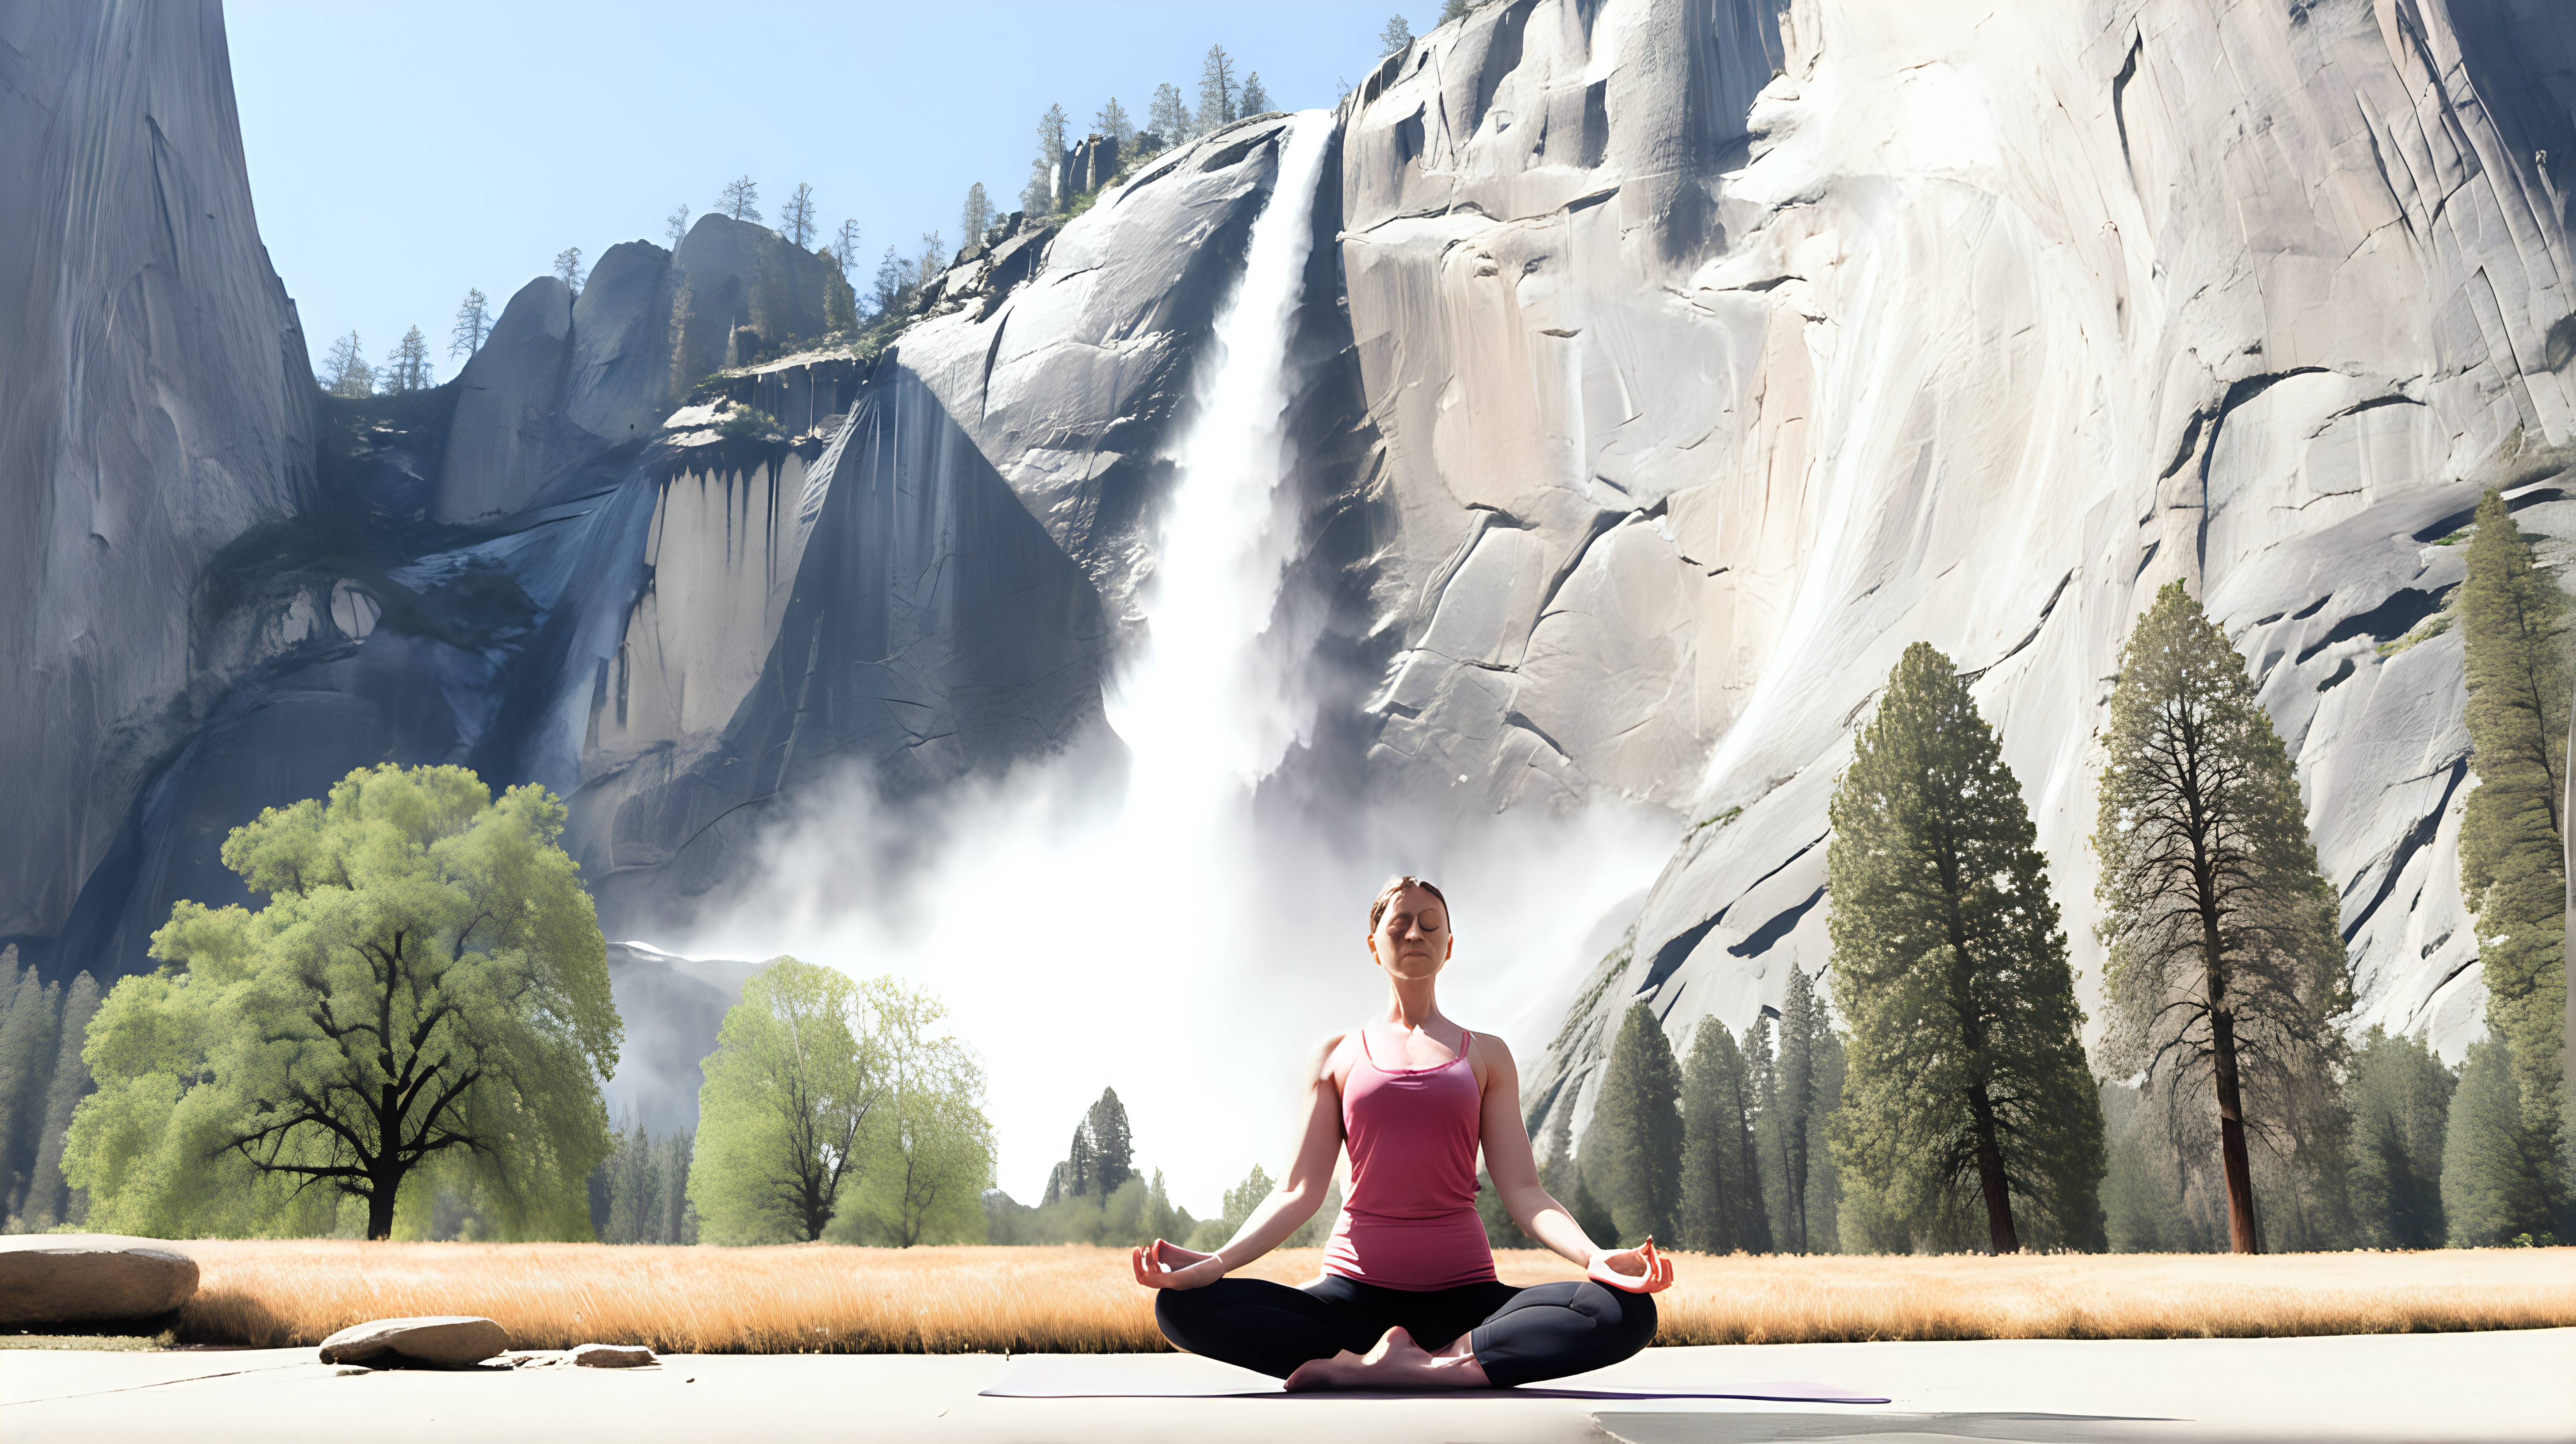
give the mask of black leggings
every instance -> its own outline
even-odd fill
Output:
[[[1507,1387],[1601,1368],[1632,1356],[1652,1342],[1658,1317],[1651,1296],[1612,1289],[1590,1281],[1556,1282],[1521,1289],[1493,1280],[1428,1292],[1398,1290],[1329,1275],[1299,1288],[1256,1279],[1226,1278],[1197,1289],[1158,1291],[1155,1316],[1164,1336],[1184,1350],[1284,1378],[1301,1364],[1346,1350],[1365,1354],[1390,1327],[1401,1326],[1425,1349],[1437,1351],[1472,1329],[1471,1349],[1492,1384]]]

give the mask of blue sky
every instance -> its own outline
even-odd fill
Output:
[[[624,239],[664,240],[666,216],[681,202],[700,213],[735,175],[753,175],[769,219],[800,180],[813,185],[825,230],[856,218],[868,268],[889,243],[910,255],[933,228],[954,247],[966,188],[977,180],[1007,210],[1027,177],[1039,113],[1061,102],[1078,136],[1111,95],[1141,122],[1155,84],[1168,80],[1193,99],[1207,47],[1221,43],[1284,110],[1329,105],[1374,62],[1384,21],[1401,12],[1417,34],[1430,30],[1438,0],[1284,0],[1280,3],[924,3],[347,3],[343,0],[232,0],[226,11],[234,79],[261,236],[300,313],[317,366],[335,336],[356,330],[369,360],[380,360],[410,324],[430,337],[438,380],[453,375],[447,336],[463,293],[479,286],[494,309],[573,244],[592,258]]]

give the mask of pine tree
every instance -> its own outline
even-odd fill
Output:
[[[1204,61],[1195,123],[1198,133],[1213,131],[1238,118],[1237,106],[1238,90],[1234,76],[1232,58],[1218,45],[1212,45]]]
[[[0,1011],[0,1214],[17,1217],[32,1182],[45,1119],[52,1069],[58,1052],[61,997],[59,985],[47,986],[32,967],[18,974],[13,967],[14,979]]]
[[[837,231],[832,248],[832,257],[844,278],[848,278],[858,263],[857,249],[860,239],[860,227],[856,221],[845,219]]]
[[[1058,207],[1057,180],[1065,161],[1068,119],[1060,104],[1051,104],[1038,122],[1031,177],[1022,194],[1022,210],[1032,218],[1053,215]]]
[[[1087,1118],[1074,1129],[1064,1164],[1063,1195],[1069,1197],[1095,1196],[1106,1192],[1101,1188],[1097,1147]]]
[[[581,289],[586,275],[580,263],[583,253],[582,248],[575,246],[558,253],[554,262],[553,273],[567,285],[576,295]]]
[[[426,389],[431,383],[431,367],[425,338],[418,327],[414,326],[407,331],[383,370],[386,391],[390,393]]]
[[[724,185],[714,209],[740,221],[757,223],[764,219],[756,204],[758,191],[757,183],[746,174]]]
[[[362,398],[374,394],[375,371],[364,359],[357,332],[353,331],[335,342],[326,359],[326,370],[318,380],[330,395],[347,398]]]
[[[478,288],[471,288],[461,304],[453,326],[450,352],[451,358],[461,352],[469,357],[479,350],[489,333],[491,324],[487,298]]]
[[[1243,84],[1241,98],[1238,110],[1240,116],[1252,116],[1266,113],[1273,107],[1256,71],[1248,74]]]
[[[1572,1131],[1572,1118],[1578,1100],[1579,1082],[1570,1075],[1561,1083],[1549,1109],[1549,1119],[1538,1161],[1542,1187],[1560,1202],[1570,1206],[1576,1173],[1575,1146]]]
[[[1631,1006],[1613,1045],[1587,1142],[1590,1170],[1617,1224],[1618,1238],[1631,1245],[1649,1236],[1674,1237],[1673,1218],[1679,1200],[1683,1129],[1679,1112],[1680,1070],[1651,1008],[1641,1001]]]
[[[898,258],[892,246],[888,246],[874,279],[872,297],[876,314],[881,318],[894,312],[911,282],[905,263]]]
[[[2523,1118],[2517,1071],[2508,1040],[2493,1036],[2470,1045],[2445,1119],[2441,1195],[2449,1244],[2454,1247],[2490,1247],[2522,1241],[2554,1245],[2553,1197],[2557,1162]]]
[[[2554,1149],[2561,1123],[2566,992],[2564,818],[2571,679],[2566,636],[2567,597],[2539,565],[2498,490],[2489,489],[2478,506],[2461,597],[2467,691],[2465,714],[2478,784],[2467,798],[2459,845],[2463,897],[2476,919],[2489,1029],[2508,1041],[2515,1061],[2525,1126],[2535,1130],[2534,1146]]]
[[[1687,1065],[1682,1098],[1684,1125],[1677,1240],[1683,1247],[1714,1253],[1769,1251],[1770,1235],[1762,1204],[1758,1159],[1751,1124],[1753,1102],[1750,1079],[1741,1051],[1718,1019],[1701,1019]]]
[[[1176,145],[1190,138],[1193,132],[1190,113],[1178,88],[1167,82],[1158,85],[1149,104],[1147,125],[1167,146]]]
[[[1817,1116],[1817,1035],[1824,1027],[1822,1012],[1804,970],[1792,959],[1779,1029],[1779,1049],[1774,1088],[1765,1112],[1771,1125],[1770,1149],[1776,1154],[1783,1200],[1781,1245],[1797,1253],[1811,1252],[1812,1214],[1809,1197],[1812,1124]]]
[[[666,231],[671,251],[676,252],[687,234],[690,207],[683,201],[666,219]]]
[[[1838,1157],[1896,1210],[1935,1216],[1978,1205],[1994,1252],[2018,1252],[2027,1232],[2076,1247],[2102,1247],[2098,1185],[2106,1164],[2098,1101],[2084,1055],[2066,941],[2019,784],[1950,658],[1918,641],[1900,659],[1830,803],[1829,880],[1834,1004],[1853,1027],[1848,1093],[1831,1130]]]
[[[1413,42],[1414,37],[1404,16],[1398,14],[1389,17],[1378,38],[1378,46],[1382,56],[1400,53],[1409,49]]]
[[[2352,1127],[2352,1202],[2358,1243],[2381,1249],[2423,1249],[2443,1246],[2448,1234],[2440,1188],[2447,1116],[2456,1080],[2421,1040],[2392,1036],[2374,1024],[2352,1056],[2345,1086]]]
[[[1104,1195],[1114,1192],[1134,1176],[1132,1139],[1127,1112],[1113,1088],[1108,1088],[1090,1110],[1085,1123],[1093,1142],[1099,1191]]]
[[[978,182],[971,185],[961,211],[961,230],[962,244],[970,249],[982,242],[993,221],[992,210],[985,188]]]
[[[783,207],[781,217],[784,237],[801,250],[810,247],[817,228],[814,199],[810,184],[800,182]]]
[[[2232,1249],[2259,1251],[2248,1129],[2262,1127],[2295,1141],[2292,1110],[2340,1061],[2338,1021],[2351,1007],[2349,970],[2338,933],[2336,893],[2318,872],[2294,771],[2239,655],[2178,581],[2165,585],[2126,641],[2111,704],[2094,845],[2101,859],[2099,935],[2108,948],[2106,1060],[2117,1075],[2141,1072],[2174,1108],[2206,1096],[2215,1111]],[[2248,1111],[2249,1096],[2272,1116]]]
[[[923,233],[921,239],[922,251],[913,271],[917,281],[926,291],[931,283],[946,271],[950,255],[943,238],[936,231]]]
[[[1123,159],[1133,150],[1136,131],[1131,118],[1117,99],[1112,96],[1096,114],[1093,127],[1095,133],[1111,141]]]
[[[1473,7],[1471,0],[1445,0],[1442,12],[1437,23],[1444,25],[1467,15]]]
[[[91,1092],[91,1078],[83,1057],[87,1026],[99,1006],[101,991],[88,971],[77,974],[62,996],[57,1049],[51,1068],[33,1180],[23,1212],[30,1232],[78,1222],[85,1209],[85,1199],[75,1197],[61,1171],[62,1152],[72,1116],[80,1100]]]

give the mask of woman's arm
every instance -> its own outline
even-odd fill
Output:
[[[1588,1275],[1598,1281],[1638,1292],[1658,1292],[1672,1281],[1671,1263],[1657,1255],[1651,1238],[1638,1250],[1597,1247],[1571,1213],[1541,1184],[1526,1128],[1518,1110],[1519,1084],[1516,1065],[1507,1046],[1497,1036],[1478,1035],[1476,1046],[1491,1049],[1483,1090],[1481,1137],[1488,1176],[1515,1222],[1526,1234],[1562,1257],[1586,1267]]]
[[[1131,1263],[1139,1283],[1158,1288],[1191,1288],[1205,1285],[1263,1256],[1313,1216],[1325,1197],[1343,1141],[1339,1094],[1329,1067],[1342,1038],[1329,1039],[1310,1059],[1305,1072],[1305,1105],[1295,1153],[1282,1181],[1254,1210],[1228,1242],[1213,1254],[1203,1254],[1162,1241],[1131,1251]]]

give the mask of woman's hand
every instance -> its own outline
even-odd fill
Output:
[[[1587,1277],[1592,1281],[1628,1292],[1650,1294],[1669,1288],[1675,1279],[1672,1261],[1659,1254],[1650,1236],[1639,1248],[1624,1250],[1595,1250],[1587,1267]]]
[[[1131,1262],[1137,1282],[1144,1287],[1162,1289],[1187,1289],[1205,1286],[1223,1277],[1227,1269],[1218,1255],[1194,1251],[1157,1239],[1152,1245],[1131,1249]]]

